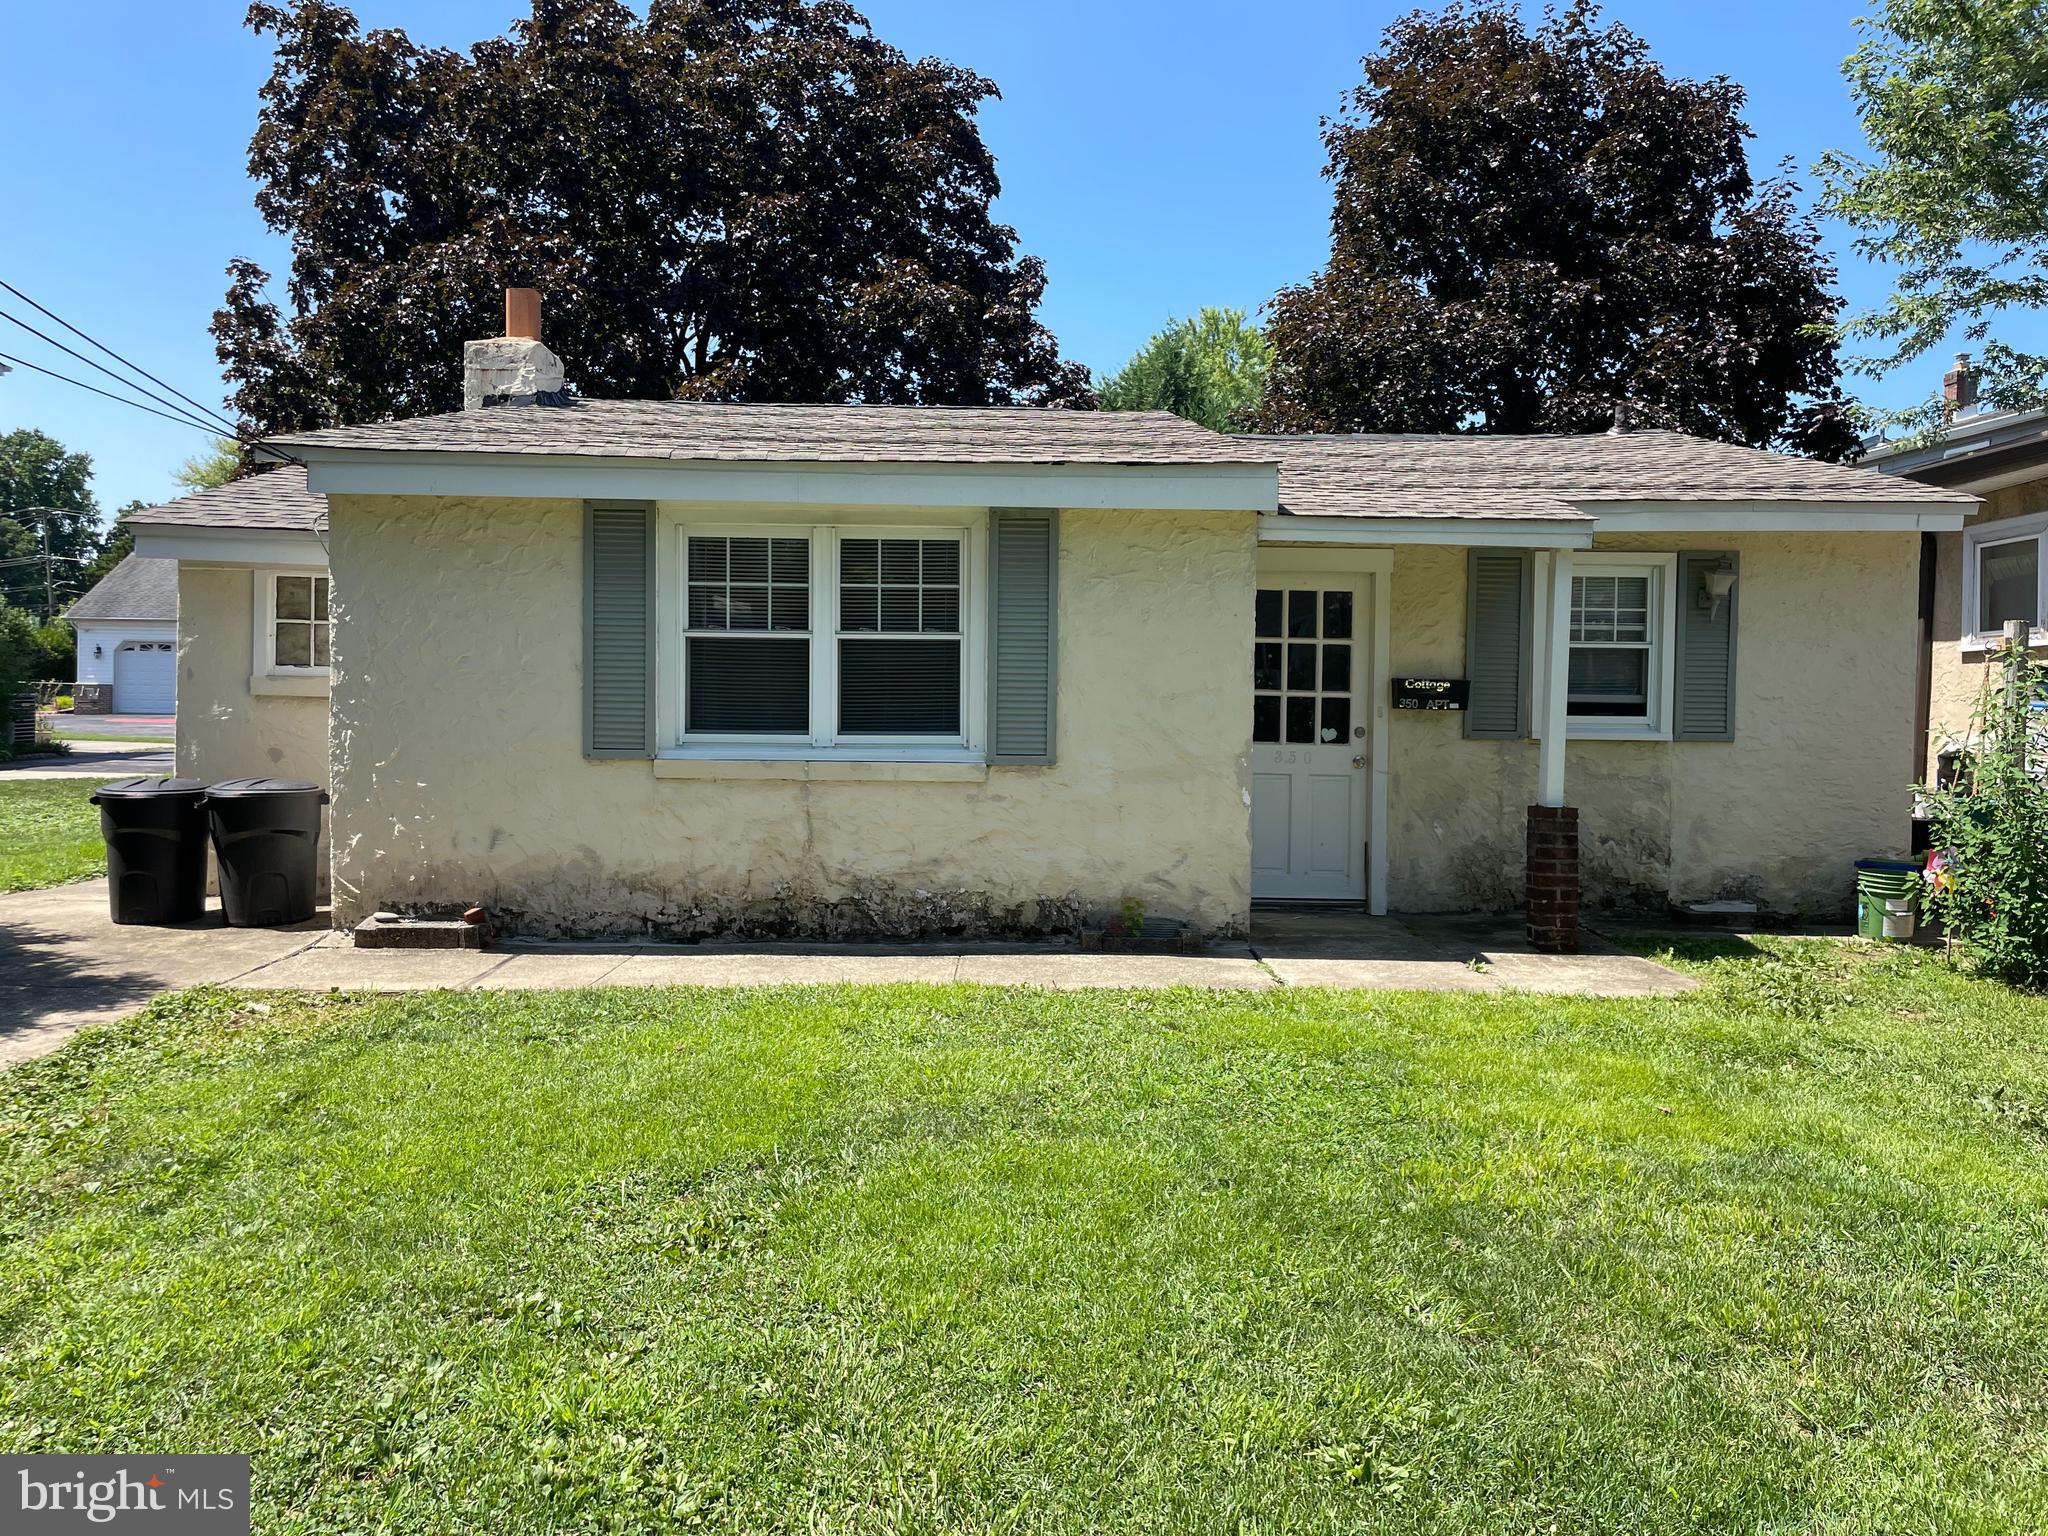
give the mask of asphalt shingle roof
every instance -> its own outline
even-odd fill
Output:
[[[304,467],[285,465],[131,514],[129,521],[139,525],[184,526],[212,526],[272,530],[322,532],[326,529],[327,507],[325,494],[309,492]]]
[[[178,562],[174,559],[145,559],[131,552],[67,610],[67,616],[74,621],[116,619],[175,621],[178,614]]]
[[[1551,518],[1580,516],[1571,504],[1644,501],[1716,503],[1737,502],[1972,504],[1972,497],[1865,469],[1787,456],[1665,431],[1618,434],[1537,436],[1397,435],[1256,436],[1243,440],[1279,458],[1281,511],[1301,515]]]
[[[743,405],[665,401],[576,400],[569,405],[500,407],[276,437],[280,447],[592,456],[693,461],[966,464],[1240,465],[1272,462],[1265,451],[1167,413],[1079,411],[1023,407],[975,408],[805,405]]]

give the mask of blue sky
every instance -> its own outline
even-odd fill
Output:
[[[1000,213],[1050,268],[1043,314],[1067,353],[1102,372],[1115,367],[1167,318],[1210,303],[1255,309],[1282,284],[1308,275],[1326,254],[1329,201],[1317,122],[1359,78],[1358,62],[1404,5],[1323,0],[1045,0],[1031,5],[954,0],[866,0],[877,33],[914,55],[937,55],[991,76],[1005,98],[986,107],[982,127],[1005,182]],[[221,389],[206,324],[223,291],[225,262],[241,254],[281,273],[286,252],[255,216],[243,162],[269,54],[241,25],[242,0],[103,0],[99,5],[15,3],[0,18],[0,111],[10,147],[0,162],[0,275],[197,398],[217,401]],[[1777,0],[1724,0],[1720,5],[1613,3],[1605,13],[1642,33],[1667,69],[1693,77],[1725,72],[1749,88],[1753,163],[1761,172],[1789,155],[1804,174],[1822,150],[1861,142],[1838,67],[1855,43],[1858,5]],[[18,370],[0,380],[0,432],[33,425],[92,455],[102,507],[172,495],[171,469],[204,443],[196,434]],[[420,43],[460,47],[506,27],[518,0],[359,0],[364,26],[402,26]],[[1944,364],[1926,358],[1906,376],[1857,387],[1874,404],[1902,405],[1927,394]],[[1868,306],[1888,291],[1884,274],[1853,261],[1835,231],[1849,303]],[[9,325],[0,350],[85,372]]]

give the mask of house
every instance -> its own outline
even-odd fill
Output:
[[[176,711],[176,649],[178,609],[178,563],[169,559],[148,559],[131,552],[64,614],[76,631],[76,681],[72,690],[74,714],[170,715]]]
[[[1243,932],[1253,900],[1318,900],[1410,911],[1526,909],[1538,943],[1575,944],[1581,901],[1600,907],[1737,896],[1793,912],[1836,912],[1848,901],[1851,859],[1905,843],[1916,551],[1923,533],[1959,531],[1973,499],[1906,480],[1655,432],[1565,438],[1223,437],[1166,414],[581,400],[568,395],[536,324],[469,347],[463,412],[276,439],[295,465],[134,517],[142,550],[181,562],[181,681],[180,772],[288,773],[330,784],[335,920],[483,902],[506,929],[539,934],[880,934],[1062,931],[1131,900],[1207,933]]]
[[[1959,355],[1943,381],[1950,421],[1939,441],[1879,444],[1863,455],[1862,466],[1918,483],[1982,497],[1981,510],[1962,528],[1923,534],[1915,633],[1918,673],[1915,683],[1915,778],[1928,783],[1940,775],[1942,755],[1966,743],[1973,712],[1986,684],[1987,664],[2011,619],[2028,623],[2035,649],[2048,643],[2048,411],[1999,412],[1980,410],[1968,355]]]

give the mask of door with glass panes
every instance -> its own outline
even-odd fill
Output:
[[[1252,662],[1252,891],[1255,899],[1364,900],[1367,765],[1367,587],[1363,578],[1295,576],[1261,580],[1256,593]]]

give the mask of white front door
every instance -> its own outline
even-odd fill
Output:
[[[1254,899],[1364,900],[1366,895],[1366,791],[1369,762],[1368,699],[1369,679],[1367,589],[1364,577],[1347,575],[1262,578],[1257,588],[1252,656],[1252,888]]]

